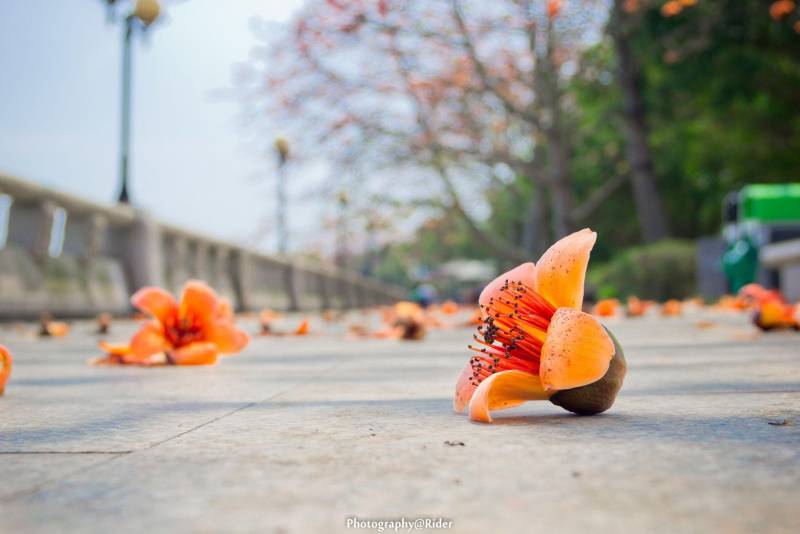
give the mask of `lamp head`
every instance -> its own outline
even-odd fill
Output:
[[[135,6],[132,15],[141,20],[144,25],[147,26],[151,25],[158,17],[161,9],[158,0],[136,0]]]

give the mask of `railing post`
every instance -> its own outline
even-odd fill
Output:
[[[153,218],[140,210],[136,210],[133,222],[126,227],[120,229],[118,238],[113,240],[112,248],[115,256],[120,259],[125,267],[126,274],[130,291],[135,291],[144,286],[152,285],[163,287],[164,283],[162,239],[162,233],[160,228]]]
[[[285,273],[285,287],[288,300],[288,305],[289,311],[298,311],[300,310],[298,294],[297,295],[296,272],[297,267],[292,263],[287,263],[284,271]]]
[[[57,207],[52,201],[47,200],[37,203],[21,203],[14,201],[11,206],[7,237],[7,241],[20,246],[29,252],[33,258],[40,261],[47,257],[52,237],[52,231],[55,211]]]

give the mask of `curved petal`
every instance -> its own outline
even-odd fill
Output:
[[[5,346],[0,345],[0,395],[2,395],[6,384],[11,372],[13,361],[11,354]]]
[[[151,315],[158,320],[162,322],[166,322],[177,313],[178,306],[173,296],[168,292],[163,289],[156,287],[144,287],[135,293],[131,298],[132,305],[143,312]]]
[[[232,304],[229,299],[225,297],[221,297],[218,301],[215,314],[218,319],[224,319],[233,320],[233,308]]]
[[[104,352],[111,355],[116,355],[118,356],[131,354],[131,348],[129,344],[119,343],[111,343],[104,341],[100,341],[98,344],[99,348]]]
[[[494,374],[482,381],[475,391],[469,404],[469,416],[471,420],[481,422],[492,422],[490,411],[511,408],[529,400],[547,400],[552,393],[545,390],[539,377],[525,371],[509,370]]]
[[[585,275],[588,264],[590,253],[596,241],[597,234],[587,228],[566,236],[551,246],[541,257],[536,268],[536,291],[556,307],[567,307],[580,309],[583,301]]]
[[[153,322],[149,322],[144,324],[136,334],[132,337],[130,344],[130,356],[138,360],[143,360],[154,354],[171,349],[171,345],[164,335],[163,329],[159,323]]]
[[[229,321],[218,321],[210,325],[206,333],[206,340],[216,345],[219,351],[223,353],[235,353],[241,351],[249,342],[249,335]]]
[[[454,410],[460,414],[469,403],[476,388],[471,378],[474,372],[471,364],[467,363],[459,375],[456,385],[456,390],[454,400]]]
[[[548,328],[546,340],[542,348],[540,366],[540,376],[545,389],[559,390],[575,388],[595,382],[605,375],[615,351],[614,343],[602,325],[592,316],[576,309],[568,308],[559,308],[554,315]]]
[[[479,304],[483,307],[488,306],[492,299],[496,299],[501,293],[502,288],[505,286],[507,281],[521,281],[532,287],[535,287],[536,275],[536,268],[533,262],[526,262],[500,275],[491,282],[484,288],[479,297]]]
[[[186,283],[184,287],[179,308],[179,315],[180,319],[187,319],[196,324],[205,325],[209,324],[215,314],[219,299],[216,292],[204,282],[196,280],[191,280]]]
[[[183,346],[169,353],[169,362],[175,365],[211,365],[217,362],[218,351],[217,347],[214,343],[208,342],[195,342]]]

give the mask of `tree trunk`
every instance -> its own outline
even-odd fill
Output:
[[[526,211],[522,239],[523,250],[533,258],[538,258],[545,250],[548,242],[547,234],[544,192],[540,182],[541,178],[536,162],[541,162],[540,154],[541,150],[537,148],[533,163],[527,165],[526,173],[531,185],[531,196]]]
[[[571,214],[574,204],[571,173],[569,167],[571,151],[561,108],[562,92],[559,82],[559,76],[554,57],[557,46],[552,17],[548,21],[546,50],[537,63],[536,90],[547,119],[543,125],[544,136],[538,136],[537,144],[543,137],[547,144],[548,178],[551,195],[552,219],[554,238],[559,239],[572,231]]]
[[[625,27],[625,15],[622,10],[621,0],[616,0],[612,19],[610,23],[610,33],[614,42],[619,68],[619,80],[623,97],[623,126],[627,157],[630,165],[634,199],[644,242],[651,242],[668,237],[668,226],[654,172],[651,153],[648,143],[649,134],[646,122],[646,111],[642,91],[643,83],[641,69],[631,47]]]
[[[548,133],[548,144],[551,194],[552,206],[552,219],[554,238],[558,239],[567,235],[572,231],[571,215],[574,204],[571,177],[569,167],[569,149],[557,128],[553,127]]]

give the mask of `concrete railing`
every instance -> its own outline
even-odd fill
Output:
[[[793,302],[800,300],[800,238],[776,242],[762,247],[759,252],[759,260],[762,265],[770,269],[775,269],[778,273],[780,288],[786,298]]]
[[[0,173],[0,194],[6,199],[5,244],[0,252],[0,319],[19,319],[35,317],[44,310],[59,316],[86,316],[103,311],[125,313],[129,311],[129,295],[144,285],[158,285],[176,293],[186,280],[194,278],[205,280],[233,302],[238,310],[254,310],[266,307],[285,310],[318,310],[330,308],[352,308],[389,303],[404,297],[401,289],[346,272],[313,267],[277,258],[156,221],[142,211],[126,206],[105,206],[5,175]]]

